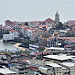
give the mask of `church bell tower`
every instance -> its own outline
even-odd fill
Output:
[[[58,10],[55,15],[55,24],[59,24],[59,15]]]

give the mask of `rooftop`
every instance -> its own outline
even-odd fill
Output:
[[[42,67],[38,67],[45,70],[49,69],[48,68],[41,66]]]
[[[45,49],[51,49],[60,50],[64,50],[64,48],[56,47],[52,47],[48,48]]]
[[[70,45],[66,45],[63,47],[73,47]]]
[[[0,73],[5,74],[15,73],[17,73],[10,70],[7,68],[3,69],[5,68],[0,68]]]
[[[14,30],[9,31],[12,32],[12,33],[17,31]]]
[[[71,62],[65,62],[60,64],[70,67],[75,65],[75,63]]]
[[[24,30],[26,30],[31,29],[29,27],[25,27]]]
[[[39,25],[39,28],[43,28],[44,27],[48,28],[48,26],[46,25]]]
[[[48,63],[47,65],[54,67],[63,67],[55,63]]]
[[[49,18],[45,20],[45,23],[53,23],[55,21],[50,18]]]
[[[44,56],[44,57],[57,60],[65,60],[72,59],[74,57],[75,57],[75,56],[67,56],[66,54],[61,54],[57,55],[50,55]]]
[[[19,27],[22,28],[28,27],[29,26],[24,25]]]

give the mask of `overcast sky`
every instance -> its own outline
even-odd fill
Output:
[[[58,10],[58,11],[60,15],[60,21],[62,22],[70,20],[75,20],[75,0],[0,0],[0,24],[4,24],[5,19],[6,20],[17,21],[40,21],[44,20],[43,21],[48,18],[52,18],[54,21],[55,17],[55,14],[57,10]]]

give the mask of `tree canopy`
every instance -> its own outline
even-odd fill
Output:
[[[24,24],[28,26],[28,22],[24,22],[26,23]]]
[[[60,21],[58,25],[57,24],[55,29],[64,29],[64,26]]]

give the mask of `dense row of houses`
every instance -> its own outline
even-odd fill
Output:
[[[5,26],[0,25],[0,30],[3,34],[4,32],[3,39],[6,40],[14,40],[16,38],[20,38],[29,37],[31,41],[32,40],[34,40],[37,36],[39,41],[38,43],[44,46],[49,47],[62,47],[63,46],[64,47],[66,45],[70,45],[68,44],[73,45],[75,42],[75,41],[74,37],[65,37],[65,34],[68,33],[74,33],[75,31],[74,21],[68,21],[68,22],[63,24],[65,28],[66,29],[61,29],[57,30],[52,28],[55,28],[56,25],[59,24],[60,20],[58,12],[55,14],[55,20],[53,20],[49,18],[44,21],[38,21],[24,22],[11,21],[9,20],[5,21]],[[70,27],[68,28],[66,28],[66,25]],[[65,43],[64,45],[62,44]]]

